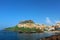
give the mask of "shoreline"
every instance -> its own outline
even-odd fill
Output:
[[[47,33],[51,34],[49,33],[53,34],[60,33],[60,31],[50,31],[38,32],[33,32],[35,31],[31,32],[27,32],[17,31],[13,31],[11,32],[23,33]],[[5,31],[11,31],[9,30],[2,30]]]

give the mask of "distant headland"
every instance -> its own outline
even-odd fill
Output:
[[[27,20],[19,22],[16,26],[12,27],[6,28],[3,30],[14,31],[21,33],[39,33],[47,31],[59,31],[60,29],[60,23],[59,22],[54,25],[48,26],[44,24],[36,24],[34,21],[30,20]]]

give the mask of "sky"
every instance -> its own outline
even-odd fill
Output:
[[[60,21],[60,0],[0,0],[0,29],[3,28],[10,27],[16,25],[22,20],[32,20],[37,23],[44,24],[52,24],[58,21]]]

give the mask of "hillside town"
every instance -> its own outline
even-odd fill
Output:
[[[34,28],[38,29],[38,28],[44,31],[44,30],[51,31],[59,31],[60,29],[60,22],[56,23],[53,25],[49,26],[42,24],[37,24],[31,20],[24,20],[26,21],[21,21],[18,25],[19,28],[22,27],[26,28],[24,27],[30,28]]]

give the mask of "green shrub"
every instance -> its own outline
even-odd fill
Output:
[[[21,27],[19,28],[16,24],[16,26],[8,28],[6,28],[6,30],[17,31],[26,32],[30,33],[28,32],[44,32],[42,30],[38,28],[37,30],[35,27],[33,28]]]

